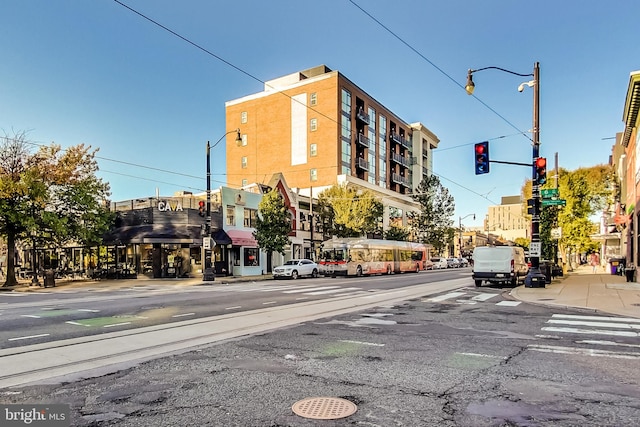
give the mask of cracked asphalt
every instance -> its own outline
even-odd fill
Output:
[[[61,384],[39,385],[0,390],[0,400],[4,403],[65,403],[71,406],[72,426],[269,426],[475,426],[640,426],[637,415],[640,409],[640,371],[637,359],[595,357],[588,355],[533,351],[530,344],[551,343],[555,346],[577,346],[571,339],[537,337],[543,324],[555,310],[523,304],[516,307],[497,307],[493,304],[466,305],[454,302],[433,303],[426,300],[415,300],[404,303],[320,320],[259,335],[240,338],[185,353],[146,362],[110,375]],[[292,411],[292,405],[302,399],[321,396],[343,398],[357,404],[357,413],[342,419],[320,420],[301,417]]]

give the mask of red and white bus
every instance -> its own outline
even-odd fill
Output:
[[[320,273],[327,276],[357,276],[377,274],[390,274],[408,272],[416,272],[426,269],[426,261],[430,259],[427,246],[419,243],[376,239],[356,238],[334,238],[322,243],[318,262]]]

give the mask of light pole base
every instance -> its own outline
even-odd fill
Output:
[[[204,270],[203,277],[203,281],[215,281],[215,273],[213,269],[211,268],[207,268]]]
[[[525,287],[530,288],[545,288],[546,278],[539,268],[530,268],[530,269],[525,279]]]

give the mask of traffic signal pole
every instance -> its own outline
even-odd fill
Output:
[[[545,287],[545,275],[541,273],[540,266],[541,243],[540,238],[540,212],[541,208],[540,185],[537,168],[537,160],[539,157],[539,95],[540,88],[539,79],[539,61],[534,64],[533,88],[534,92],[533,101],[533,122],[532,155],[532,188],[533,210],[531,225],[531,238],[530,251],[531,267],[525,279],[525,287],[535,288],[540,287]]]

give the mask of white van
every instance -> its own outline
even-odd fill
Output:
[[[473,263],[472,276],[476,286],[481,286],[483,281],[494,283],[509,284],[513,286],[517,286],[519,282],[524,282],[528,271],[528,266],[525,259],[524,249],[513,246],[500,246],[494,247],[482,246],[474,248],[473,255]]]

